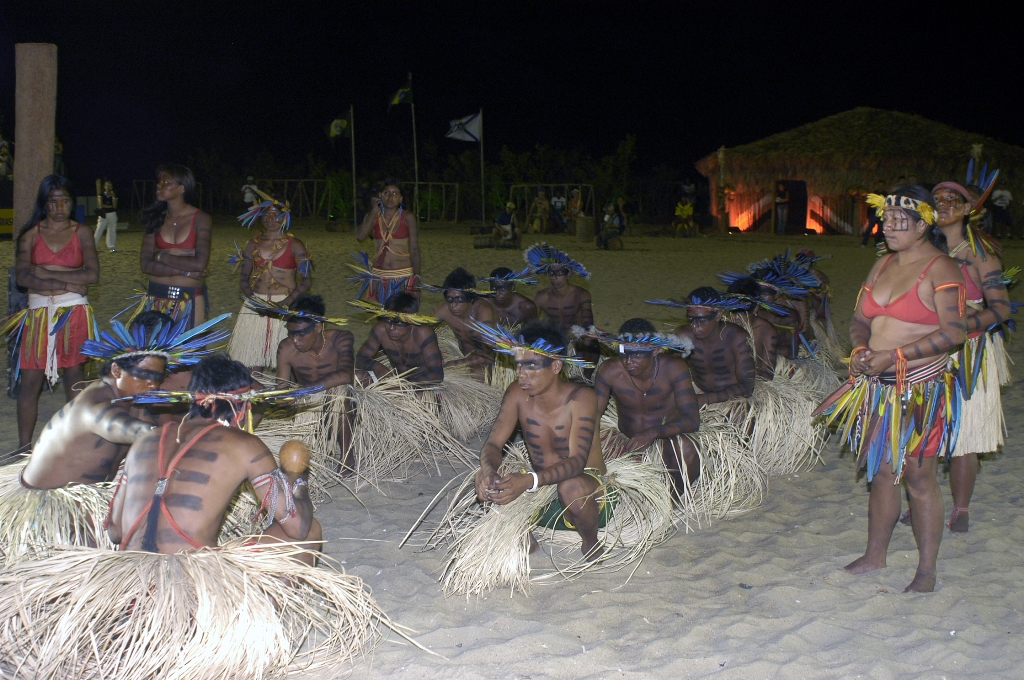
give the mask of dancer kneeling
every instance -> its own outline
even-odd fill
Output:
[[[379,625],[392,626],[357,578],[329,568],[312,568],[322,536],[303,482],[308,455],[281,450],[283,470],[259,439],[241,430],[253,400],[271,397],[250,391],[250,377],[245,365],[217,355],[197,364],[188,395],[158,393],[135,397],[137,403],[174,395],[191,401],[190,416],[178,427],[168,425],[141,438],[130,449],[110,514],[109,535],[122,551],[77,548],[0,573],[0,663],[10,664],[35,677],[216,677],[249,678],[279,677],[291,669],[332,665],[354,658],[377,639]],[[217,532],[237,487],[251,481],[266,513],[264,534],[248,542],[216,547]],[[270,392],[280,399],[296,395]]]
[[[850,327],[850,338],[854,347],[850,359],[850,380],[824,401],[815,413],[826,413],[828,422],[837,422],[846,442],[858,456],[858,465],[866,465],[870,489],[867,548],[864,555],[845,567],[848,572],[857,574],[885,567],[887,548],[900,511],[900,481],[906,477],[919,556],[917,572],[905,591],[932,591],[935,587],[937,554],[942,535],[943,502],[936,478],[937,454],[955,447],[959,420],[953,375],[947,371],[948,353],[965,340],[964,280],[957,264],[928,241],[936,217],[931,195],[919,184],[899,188],[890,196],[869,195],[867,201],[884,217],[883,228],[890,255],[876,262],[862,288]]]

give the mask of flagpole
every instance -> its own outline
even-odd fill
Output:
[[[350,104],[349,128],[350,132],[351,155],[352,171],[353,205],[353,221],[354,229],[358,230],[358,212],[356,182],[356,159],[355,146],[354,123],[354,105]]]
[[[479,113],[480,127],[480,135],[479,139],[480,147],[480,161],[481,183],[481,216],[483,227],[487,227],[486,216],[486,209],[485,169],[484,155],[483,134],[483,127],[482,106]]]
[[[414,156],[414,212],[418,220],[419,214],[418,191],[419,187],[418,164],[418,157],[416,133],[415,112],[414,96],[412,101],[410,102],[412,119],[413,146]],[[410,95],[412,92],[411,88],[412,78],[411,72],[408,75],[410,86]]]

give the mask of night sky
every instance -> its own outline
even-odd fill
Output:
[[[486,156],[495,162],[502,144],[521,152],[538,144],[584,149],[595,158],[610,153],[627,133],[637,134],[639,174],[661,163],[683,169],[719,146],[741,144],[861,105],[907,111],[1024,147],[1017,103],[1024,57],[1005,18],[990,7],[960,4],[957,9],[896,12],[890,3],[757,4],[755,9],[732,3],[623,3],[620,11],[601,10],[599,3],[513,2],[413,3],[65,2],[0,1],[0,101],[5,137],[14,134],[14,43],[51,41],[59,46],[58,128],[71,178],[91,188],[92,178],[106,174],[122,184],[150,176],[157,163],[181,160],[198,146],[214,149],[240,169],[264,148],[284,162],[300,162],[309,153],[333,159],[323,127],[354,103],[360,168],[380,171],[385,158],[411,149],[408,106],[386,111],[389,98],[412,70],[420,146],[432,138],[442,154],[463,152],[469,145],[444,139],[448,120],[484,108]]]

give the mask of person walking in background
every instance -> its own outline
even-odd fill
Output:
[[[96,179],[97,211],[97,225],[94,236],[97,249],[101,238],[106,231],[106,243],[110,252],[116,252],[117,216],[116,208],[118,200],[111,181]]]
[[[256,206],[259,202],[256,192],[258,187],[255,185],[253,176],[249,176],[246,178],[247,182],[241,189],[243,195],[243,199],[246,204],[251,207]]]
[[[776,233],[782,235],[786,234],[788,225],[788,220],[790,196],[785,184],[780,182],[777,186],[775,199],[776,217]]]
[[[1005,182],[1000,182],[999,186],[992,193],[990,202],[994,226],[993,230],[996,233],[997,237],[1009,239],[1013,239],[1013,221],[1012,216],[1009,211],[1009,207],[1012,200],[1012,194],[1006,187]]]

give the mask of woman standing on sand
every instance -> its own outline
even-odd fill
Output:
[[[913,531],[919,549],[919,562],[914,579],[904,591],[931,592],[935,587],[937,554],[942,535],[943,503],[936,479],[937,454],[954,447],[959,427],[952,391],[956,389],[953,375],[947,370],[948,354],[965,340],[964,281],[958,265],[929,241],[936,219],[931,194],[919,185],[908,185],[885,197],[872,193],[866,200],[884,218],[883,229],[890,254],[876,262],[862,286],[851,325],[850,379],[819,406],[814,415],[825,413],[829,422],[838,421],[861,466],[866,464],[870,486],[867,548],[864,555],[845,567],[848,572],[857,574],[885,567],[887,548],[900,512],[900,481],[906,479],[913,519]]]
[[[365,217],[356,234],[357,241],[363,241],[372,231],[375,247],[375,254],[372,261],[363,262],[367,270],[362,277],[368,284],[364,292],[367,298],[383,304],[396,292],[410,292],[418,297],[417,279],[420,273],[420,253],[418,245],[418,223],[415,215],[405,212],[403,202],[404,188],[401,182],[390,178],[383,181],[373,209]]]
[[[212,221],[209,215],[193,205],[195,198],[195,179],[190,169],[180,165],[163,165],[157,168],[156,202],[140,213],[146,231],[140,253],[140,264],[142,271],[150,276],[147,292],[134,313],[152,309],[170,314],[176,321],[187,315],[190,328],[206,320],[209,305],[205,282],[210,251]]]
[[[286,233],[290,225],[289,206],[260,192],[264,199],[239,218],[243,225],[248,227],[260,217],[264,233],[256,235],[246,243],[239,261],[241,272],[240,286],[244,295],[274,302],[285,308],[310,289],[312,263],[305,245],[291,234]],[[239,313],[228,347],[228,352],[231,357],[251,368],[275,367],[278,345],[288,335],[284,319],[259,314],[244,304]]]
[[[75,201],[68,179],[58,175],[49,175],[41,182],[32,216],[17,237],[16,273],[18,285],[28,288],[28,309],[14,315],[0,325],[0,334],[16,338],[20,345],[20,353],[15,373],[21,380],[17,406],[19,445],[23,447],[31,443],[38,412],[38,402],[44,378],[52,385],[59,381],[59,371],[63,371],[64,389],[68,402],[75,396],[75,385],[83,380],[86,358],[80,351],[85,339],[95,339],[96,331],[92,309],[86,296],[87,285],[98,282],[99,267],[92,232],[70,218]]]

